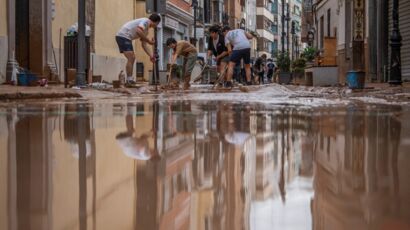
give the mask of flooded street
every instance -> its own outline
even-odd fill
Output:
[[[105,103],[36,103],[25,105],[13,104],[0,107],[0,229],[31,229],[84,230],[107,229],[170,230],[179,229],[202,230],[243,230],[356,229],[360,230],[389,229],[402,230],[410,228],[410,107],[400,106],[353,104],[319,107],[249,104],[219,101],[188,101],[152,101],[141,103],[109,101]]]

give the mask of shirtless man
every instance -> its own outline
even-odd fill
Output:
[[[118,45],[120,53],[123,53],[127,60],[126,69],[127,79],[127,83],[132,84],[136,84],[132,77],[133,71],[133,67],[136,59],[133,47],[132,41],[135,40],[140,39],[142,47],[147,55],[150,56],[151,61],[154,62],[156,59],[152,51],[148,49],[147,42],[150,46],[155,44],[154,38],[149,39],[147,36],[149,28],[156,28],[161,21],[161,17],[157,14],[153,14],[148,18],[141,18],[130,21],[124,24],[116,36],[116,41]]]

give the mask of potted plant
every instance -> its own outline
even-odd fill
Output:
[[[306,48],[305,48],[301,55],[301,57],[305,59],[307,64],[307,66],[313,66],[314,59],[317,57],[318,50],[316,48],[312,47],[308,47]]]
[[[303,58],[298,58],[292,62],[292,77],[294,81],[295,84],[299,84],[303,83],[304,75],[304,71],[306,67],[306,60]]]
[[[288,84],[291,82],[291,78],[290,65],[291,64],[289,56],[286,52],[282,52],[277,54],[277,65],[279,70],[278,81],[279,84]]]

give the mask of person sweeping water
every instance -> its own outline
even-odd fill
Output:
[[[183,76],[184,82],[183,89],[187,91],[190,87],[190,83],[192,70],[193,70],[197,60],[198,54],[196,47],[187,41],[181,40],[182,41],[177,41],[173,38],[169,38],[166,42],[167,47],[173,50],[173,54],[170,63],[171,68],[175,65],[177,58],[181,56],[183,57]],[[179,86],[174,84],[173,84],[174,89],[175,88]]]
[[[251,85],[251,77],[250,54],[251,46],[249,40],[255,37],[255,36],[241,29],[231,30],[230,26],[226,26],[221,30],[225,37],[225,43],[229,52],[230,56],[228,68],[227,81],[225,85],[226,88],[232,88],[233,86],[232,79],[234,66],[239,63],[240,63],[242,59],[245,66],[246,76],[246,84]]]
[[[152,46],[155,42],[154,38],[148,38],[149,27],[153,29],[157,27],[161,20],[161,17],[157,14],[153,14],[148,18],[141,18],[130,21],[123,25],[117,34],[115,38],[119,48],[120,53],[123,53],[127,60],[126,68],[127,80],[126,78],[128,84],[134,84],[136,83],[133,78],[133,69],[135,62],[136,58],[132,42],[134,40],[140,40],[142,47],[145,52],[150,58],[153,63],[156,59],[153,52],[148,48],[148,44]]]

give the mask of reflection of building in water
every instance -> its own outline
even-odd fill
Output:
[[[324,113],[315,122],[315,132],[317,132],[315,143],[315,177],[314,182],[315,194],[312,206],[314,229],[408,229],[410,217],[409,202],[410,187],[407,185],[410,174],[408,168],[410,158],[405,156],[404,152],[399,152],[399,141],[402,135],[400,122],[395,115],[385,113],[381,110],[370,113],[351,107],[347,112],[347,117],[335,116],[334,112]],[[400,165],[399,160],[408,161]]]
[[[306,135],[308,129],[309,119],[303,112],[291,109],[279,109],[276,114],[271,115],[270,121],[271,125],[271,134],[270,142],[268,145],[272,152],[273,175],[273,194],[276,198],[279,194],[284,202],[286,199],[286,186],[298,176],[310,176],[307,174],[302,172],[302,168],[311,166],[311,156],[312,152],[303,147],[303,141]]]
[[[276,135],[272,131],[272,116],[269,114],[263,114],[256,117],[256,126],[253,132],[256,137],[256,164],[255,168],[256,172],[255,176],[256,196],[256,200],[264,200],[271,196],[274,190],[274,160],[275,146],[277,149],[277,139]]]
[[[192,161],[194,157],[194,152],[195,142],[194,137],[195,125],[195,118],[190,112],[190,104],[185,104],[181,106],[177,106],[171,105],[170,112],[167,107],[155,104],[153,109],[155,126],[158,127],[157,132],[156,145],[161,156],[159,161],[138,162],[137,173],[137,202],[136,225],[137,229],[188,229],[190,223],[191,201]]]
[[[253,198],[254,194],[255,163],[256,145],[255,137],[250,134],[250,115],[249,111],[242,111],[238,110],[237,106],[221,106],[215,105],[213,108],[206,104],[206,112],[202,112],[197,115],[196,150],[194,163],[195,177],[195,191],[192,196],[192,207],[193,213],[191,219],[191,229],[249,229],[250,202]]]
[[[53,125],[51,117],[23,115],[19,114],[29,113],[41,108],[19,108],[14,112],[20,115],[11,114],[7,115],[8,125],[8,151],[3,154],[8,156],[7,161],[7,195],[8,205],[4,208],[8,207],[8,211],[7,229],[48,229],[52,227],[51,222],[52,204],[52,175],[53,171],[52,162],[52,149],[51,136]],[[49,108],[50,111],[55,111],[55,108]]]

